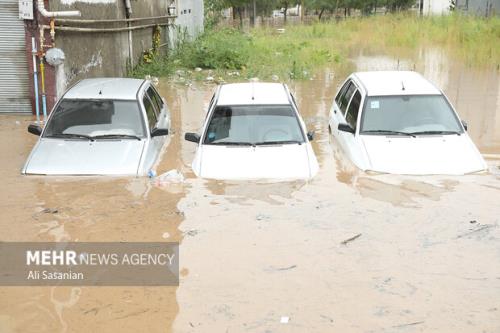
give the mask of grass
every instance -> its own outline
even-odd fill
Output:
[[[289,25],[283,34],[275,28],[256,28],[247,33],[227,28],[213,29],[204,33],[193,42],[185,42],[168,56],[154,59],[150,64],[142,63],[131,72],[130,76],[141,77],[145,75],[188,77],[188,79],[202,80],[211,75],[217,81],[257,77],[267,80],[307,79],[317,70],[324,67],[335,68],[346,64],[351,50],[363,50],[379,53],[387,53],[391,55],[399,49],[412,53],[421,48],[438,46],[444,49],[450,56],[460,60],[471,66],[500,66],[500,18],[496,17],[487,19],[455,15],[420,18],[409,14],[398,14],[355,18],[337,22],[316,23],[311,25]],[[201,71],[192,71],[198,67],[211,72]]]

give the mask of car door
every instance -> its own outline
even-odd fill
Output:
[[[216,106],[216,104],[218,97],[218,92],[220,88],[218,87],[213,94],[206,112],[204,121],[200,130],[199,129],[201,139],[200,144],[204,141],[204,135],[206,131],[208,124],[210,118],[212,113]]]
[[[153,103],[154,106],[158,113],[156,128],[163,128],[170,129],[171,121],[171,116],[167,105],[164,99],[160,96],[158,92],[153,86],[149,86],[146,92],[148,96]]]
[[[330,129],[333,135],[339,140],[340,133],[338,130],[338,124],[345,122],[345,114],[347,110],[347,107],[353,94],[356,89],[356,86],[352,80],[348,79],[342,86],[335,98],[332,105],[330,112],[329,119],[329,123]]]
[[[307,128],[305,123],[300,114],[297,102],[296,103],[296,99],[293,93],[291,92],[289,92],[291,101],[294,108],[297,116],[299,120],[301,126],[304,133],[307,133]]]
[[[167,112],[166,104],[156,92],[152,86],[147,86],[142,95],[142,104],[146,113],[148,130],[149,130],[149,136],[154,128],[169,128],[170,118]],[[153,166],[156,161],[167,138],[167,136],[161,136],[151,137],[151,135],[145,148],[144,167],[143,173],[148,172]]]
[[[359,164],[359,160],[362,158],[361,153],[358,142],[359,138],[358,131],[358,120],[360,112],[360,108],[362,104],[362,94],[360,90],[356,88],[353,93],[348,105],[346,111],[344,118],[345,123],[349,124],[355,131],[355,134],[349,132],[339,131],[339,140],[347,156],[357,165]]]

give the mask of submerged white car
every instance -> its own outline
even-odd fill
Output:
[[[352,73],[343,84],[336,96],[329,114],[329,128],[342,149],[353,163],[362,170],[384,173],[415,175],[458,175],[483,171],[487,166],[480,153],[466,132],[467,126],[465,122],[460,120],[457,114],[443,93],[418,73],[405,71],[379,71]]]
[[[313,132],[307,133],[305,125],[300,116],[293,96],[285,85],[277,83],[253,83],[223,84],[217,88],[210,104],[201,134],[186,133],[185,139],[197,143],[198,147],[192,166],[196,175],[203,178],[232,180],[269,179],[289,180],[296,179],[309,179],[318,172],[318,163],[310,142],[313,138]]]
[[[150,81],[137,79],[113,78],[84,79],[67,91],[54,108],[43,129],[37,124],[29,125],[28,132],[41,136],[28,158],[22,170],[22,174],[35,175],[92,175],[137,176],[146,175],[155,163],[166,141],[170,125],[170,116],[165,102],[160,96]]]

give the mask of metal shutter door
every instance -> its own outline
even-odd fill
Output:
[[[19,19],[18,4],[18,0],[1,0],[0,9],[0,113],[5,112],[27,112],[31,113],[31,106],[29,88],[29,73],[25,47],[25,36],[24,21]]]

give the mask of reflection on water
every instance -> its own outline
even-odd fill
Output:
[[[488,174],[462,177],[407,177],[387,175],[368,175],[356,169],[343,155],[327,129],[328,109],[338,86],[351,70],[395,69],[397,58],[359,53],[353,56],[353,64],[338,72],[327,70],[316,75],[314,80],[290,83],[308,129],[317,132],[313,144],[320,166],[319,175],[307,182],[227,182],[196,179],[190,167],[197,145],[183,140],[184,132],[200,130],[214,86],[199,84],[184,86],[162,82],[160,88],[172,111],[173,131],[171,140],[157,168],[158,175],[177,168],[186,178],[183,183],[165,184],[148,179],[57,178],[21,177],[19,171],[36,139],[25,132],[29,120],[19,116],[3,116],[0,125],[0,147],[2,152],[0,216],[0,241],[181,241],[181,283],[179,287],[25,288],[0,288],[0,332],[174,331],[178,332],[265,331],[321,332],[395,331],[409,329],[424,331],[496,331],[500,325],[500,266],[494,264],[500,260],[500,170],[500,116],[498,71],[464,68],[437,49],[422,49],[413,56],[400,57],[399,68],[415,69],[444,89],[462,117],[469,122],[469,133],[486,157],[492,171]],[[290,317],[289,323],[280,323],[281,317]]]

